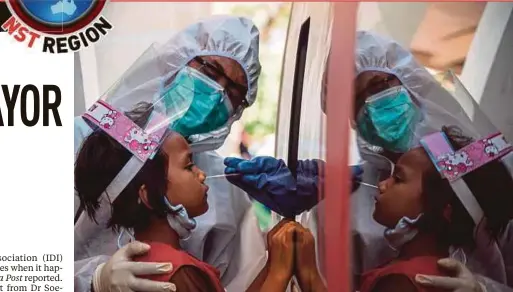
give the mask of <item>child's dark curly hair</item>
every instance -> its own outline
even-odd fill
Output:
[[[452,189],[448,181],[441,177],[434,166],[423,175],[423,188],[425,203],[428,209],[419,224],[419,229],[434,232],[440,235],[440,240],[445,244],[457,247],[475,247],[474,234],[475,225],[472,219]],[[487,219],[486,228],[490,235],[492,240],[496,240],[504,231],[508,223],[513,217],[513,180],[506,166],[499,160],[495,160],[465,175],[463,179],[480,205]],[[446,134],[453,149],[458,150],[473,142],[471,138],[465,137],[457,127],[445,127],[441,130]],[[448,221],[444,215],[444,210],[448,204],[453,208]]]
[[[95,215],[101,200],[107,200],[102,194],[132,156],[128,150],[103,131],[97,128],[94,132],[87,137],[83,143],[75,163],[75,187],[82,205],[90,218],[96,220]],[[145,228],[149,223],[150,215],[154,214],[164,217],[166,213],[162,198],[167,189],[167,173],[168,159],[166,154],[159,150],[153,158],[148,160],[139,172],[112,203],[112,215],[107,226],[117,229],[121,227],[130,228]],[[142,128],[147,123],[152,110],[150,103],[139,103],[133,110],[124,114]],[[154,210],[150,211],[144,204],[139,204],[139,189],[144,184],[148,193],[148,202]]]

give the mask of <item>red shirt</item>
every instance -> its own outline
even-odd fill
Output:
[[[390,275],[401,275],[406,276],[417,289],[417,291],[424,292],[431,292],[446,291],[442,289],[426,288],[416,283],[415,278],[416,274],[422,274],[440,276],[447,276],[447,274],[442,272],[438,267],[437,262],[440,258],[432,256],[423,256],[419,257],[415,257],[408,260],[403,260],[391,263],[380,268],[374,269],[362,275],[362,283],[360,288],[360,292],[370,292],[380,279]]]
[[[211,283],[215,288],[215,292],[226,292],[220,281],[220,274],[215,268],[206,263],[202,262],[185,252],[178,250],[167,244],[156,242],[146,242],[151,247],[149,252],[143,256],[138,257],[134,260],[141,262],[168,262],[172,263],[173,267],[172,271],[164,274],[144,276],[143,278],[158,281],[169,282],[172,276],[183,266],[194,266],[202,271],[210,279]]]

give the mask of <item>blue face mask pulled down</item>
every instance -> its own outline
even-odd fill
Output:
[[[400,153],[403,153],[409,150],[414,136],[414,130],[421,117],[419,110],[413,102],[407,90],[402,86],[397,86],[386,90],[368,98],[356,121],[358,133],[370,144],[382,147],[387,150]]]
[[[168,114],[172,113],[170,129],[186,137],[197,134],[207,133],[218,129],[227,123],[231,115],[232,107],[228,97],[224,94],[224,88],[216,82],[194,68],[189,67],[185,67],[178,72],[174,80],[165,92],[162,97],[164,101]]]

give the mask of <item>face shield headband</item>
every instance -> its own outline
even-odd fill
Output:
[[[505,284],[506,278],[505,267],[501,250],[496,242],[491,241],[490,235],[486,229],[486,218],[483,211],[476,198],[465,182],[462,178],[464,175],[494,160],[510,156],[513,149],[511,145],[507,142],[502,134],[498,132],[487,137],[476,141],[457,151],[453,150],[446,136],[442,131],[426,136],[421,140],[421,144],[428,154],[442,177],[448,180],[452,189],[472,219],[475,225],[474,230],[474,237],[476,248],[473,252],[474,259],[488,266],[486,274],[493,279]]]
[[[442,177],[448,180],[453,190],[475,223],[476,227],[480,224],[484,216],[484,212],[469,188],[462,178],[466,174],[490,162],[503,157],[513,151],[512,145],[506,141],[504,135],[498,132],[487,137],[476,141],[455,152],[449,143],[446,135],[442,132],[436,132],[421,139],[421,144],[428,154],[433,163]]]
[[[125,115],[120,113],[107,103],[100,100],[95,103],[82,117],[86,119],[98,127],[126,148],[132,155],[132,156],[102,194],[103,198],[100,202],[100,208],[96,213],[106,217],[111,210],[109,202],[113,202],[141,169],[147,160],[153,158],[166,134],[167,126],[166,117],[152,111],[145,131]],[[196,226],[196,220],[190,219],[185,209],[182,205],[174,206],[164,197],[164,203],[169,213],[168,218],[168,222],[173,229],[178,232],[180,238],[187,238]],[[125,233],[133,239],[133,232],[123,229],[118,238],[118,246],[120,245]],[[82,212],[77,223],[86,220],[86,214]]]

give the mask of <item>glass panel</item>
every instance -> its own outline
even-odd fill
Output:
[[[366,30],[378,35],[360,39],[356,45],[356,66],[359,77],[355,85],[355,101],[360,99],[359,91],[365,93],[365,89],[381,82],[385,87],[377,92],[388,88],[409,83],[409,94],[437,101],[441,108],[450,111],[453,101],[433,88],[437,86],[434,78],[430,78],[429,73],[434,74],[450,70],[460,73],[482,13],[486,4],[476,3],[403,3],[365,2],[358,5],[357,30]],[[397,252],[393,250],[383,236],[386,227],[377,222],[373,218],[378,190],[361,186],[350,196],[352,258],[351,267],[353,274],[353,290],[359,290],[363,274],[389,262],[397,257]],[[350,163],[360,160],[364,170],[363,181],[375,184],[389,176],[394,168],[391,163],[363,151],[363,142],[359,140],[361,147],[353,153],[355,158]],[[381,146],[380,153],[395,162],[401,154],[391,153]],[[405,66],[405,62],[411,65],[413,58],[398,58],[407,55],[411,52],[417,63],[415,65],[428,71]],[[368,95],[362,94],[361,102],[355,102],[363,108]],[[441,123],[438,119],[432,118],[431,122]],[[383,72],[398,72],[396,76]],[[398,69],[392,66],[404,66]],[[360,111],[354,108],[352,113]],[[387,212],[384,206],[381,212]],[[419,131],[419,136],[426,135]]]

